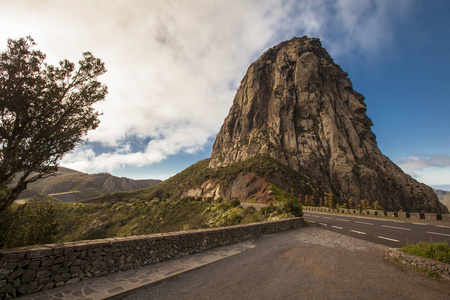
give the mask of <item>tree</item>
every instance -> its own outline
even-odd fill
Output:
[[[335,206],[334,200],[334,196],[335,195],[331,194],[329,196],[328,204],[330,209],[333,209]]]
[[[373,204],[374,209],[379,210],[383,210],[383,208],[379,202],[380,201],[375,201]]]
[[[64,154],[72,150],[82,142],[82,138],[88,131],[97,127],[99,123],[99,113],[95,111],[91,105],[104,99],[107,93],[107,87],[96,80],[98,76],[104,74],[106,70],[103,62],[88,52],[83,53],[83,60],[79,61],[79,66],[75,69],[75,64],[67,60],[61,61],[58,68],[45,63],[46,54],[30,49],[36,45],[31,37],[16,40],[8,39],[6,51],[0,54],[0,212],[0,227],[4,219],[5,211],[26,187],[28,183],[47,177],[57,170],[58,162]]]
[[[348,205],[350,209],[353,209],[355,206],[353,201],[351,197],[349,200],[348,198]]]

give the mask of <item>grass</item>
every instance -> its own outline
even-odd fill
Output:
[[[416,244],[409,244],[398,250],[411,254],[421,256],[427,258],[433,259],[445,263],[450,264],[450,246],[448,243],[444,242],[427,243],[422,241]]]

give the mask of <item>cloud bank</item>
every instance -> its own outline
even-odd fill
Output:
[[[450,181],[450,156],[445,154],[421,154],[419,155],[411,156],[402,160],[398,162],[398,164],[404,172],[409,174],[413,177],[419,180],[423,180],[425,177],[428,182],[423,182],[430,185],[447,185]]]
[[[95,106],[103,114],[99,128],[87,134],[90,142],[64,157],[62,165],[85,172],[110,171],[127,166],[140,166],[149,165],[181,152],[194,153],[204,148],[217,133],[228,111],[240,81],[250,63],[269,47],[294,36],[308,35],[320,38],[333,57],[361,53],[373,55],[393,38],[393,24],[411,12],[412,1],[361,1],[357,0],[323,1],[318,0],[298,1],[294,0],[280,1],[261,0],[201,1],[149,1],[89,0],[68,1],[50,0],[44,1],[3,1],[0,13],[0,40],[4,46],[7,38],[15,38],[31,35],[38,44],[37,48],[43,51],[53,63],[64,58],[79,60],[83,51],[90,51],[105,61],[108,72],[101,80],[109,86],[109,94],[106,101]]]

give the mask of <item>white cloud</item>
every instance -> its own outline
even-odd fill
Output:
[[[393,36],[389,27],[395,18],[403,14],[411,1],[328,1],[310,0],[266,1],[248,0],[218,1],[203,0],[153,1],[86,0],[68,1],[50,0],[44,1],[22,0],[10,1],[0,0],[0,43],[5,46],[7,38],[15,38],[32,35],[38,44],[37,48],[48,54],[49,61],[54,63],[63,58],[78,60],[83,51],[90,51],[105,61],[108,73],[101,78],[110,88],[107,100],[95,106],[104,113],[99,128],[88,135],[90,141],[114,147],[112,152],[99,153],[89,144],[66,156],[63,165],[82,171],[110,171],[129,165],[141,166],[158,162],[181,151],[192,153],[201,149],[211,136],[217,133],[231,105],[235,90],[252,60],[267,48],[281,41],[305,34],[321,38],[334,57],[359,50],[373,54]],[[133,152],[130,137],[151,140],[145,149]]]
[[[409,157],[399,161],[398,164],[403,170],[404,172],[409,174],[415,178],[422,181],[427,184],[432,185],[446,185],[450,184],[450,156],[443,154],[422,154]]]

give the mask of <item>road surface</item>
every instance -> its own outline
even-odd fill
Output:
[[[256,238],[251,240],[254,246],[232,256],[165,280],[119,298],[137,300],[142,299],[227,299],[450,299],[450,281],[434,280],[411,268],[384,259],[385,246],[358,239],[319,228],[315,224],[311,226]]]
[[[382,244],[391,247],[401,247],[408,243],[416,243],[420,241],[431,242],[445,241],[450,244],[450,222],[442,221],[435,221],[419,220],[415,221],[384,218],[368,217],[339,214],[312,212],[304,212],[305,220],[318,226],[318,227],[379,244]]]

